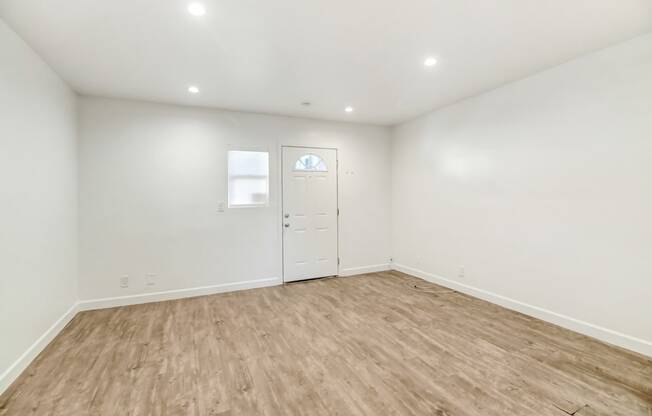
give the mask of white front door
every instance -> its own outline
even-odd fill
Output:
[[[283,266],[284,282],[338,275],[338,242],[337,169],[337,151],[333,149],[305,148],[301,147],[283,147],[282,157],[283,213]]]

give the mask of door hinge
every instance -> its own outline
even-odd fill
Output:
[[[340,259],[338,256],[337,263],[339,267],[340,264]]]
[[[338,207],[337,212],[338,217],[340,214],[340,210]]]

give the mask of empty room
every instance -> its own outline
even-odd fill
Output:
[[[652,416],[652,0],[66,0],[0,0],[0,416],[302,416]]]

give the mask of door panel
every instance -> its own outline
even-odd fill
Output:
[[[335,149],[302,148],[296,147],[283,147],[282,157],[283,175],[283,248],[284,278],[285,282],[338,275],[337,252],[337,154]]]

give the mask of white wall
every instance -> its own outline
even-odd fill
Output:
[[[338,147],[340,163],[340,252],[342,273],[354,273],[356,268],[380,265],[386,267],[390,257],[390,138],[388,128],[245,113],[222,111],[99,98],[81,98],[80,103],[80,216],[81,277],[80,298],[84,300],[270,279],[281,279],[281,239],[279,153],[281,145]],[[230,145],[263,148],[270,150],[271,190],[271,207],[230,209],[223,213],[217,212],[218,204],[227,200],[226,152]],[[146,286],[144,277],[151,273],[158,275],[156,286]],[[131,282],[128,289],[119,288],[119,278],[129,274]]]
[[[75,95],[4,22],[0,21],[0,393],[29,360],[18,360],[47,330],[76,303],[77,270],[77,219],[76,134]]]
[[[396,127],[393,133],[393,255],[398,268],[432,278],[442,277],[450,280],[449,285],[485,297],[652,355],[652,88],[652,34],[582,58]],[[459,266],[465,266],[465,277],[459,277]]]

